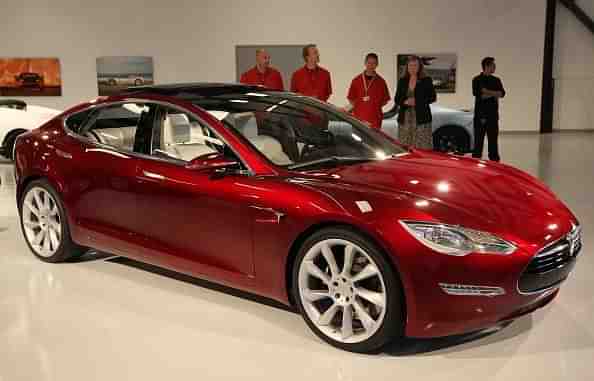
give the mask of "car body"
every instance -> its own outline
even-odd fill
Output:
[[[38,73],[32,72],[24,72],[15,76],[15,79],[20,87],[36,88],[40,89],[43,88],[44,83],[44,79],[42,75]]]
[[[457,110],[434,104],[430,106],[433,119],[432,123],[434,146],[435,150],[441,152],[453,152],[466,153],[471,152],[474,146],[474,134],[473,121],[474,115],[473,111]],[[395,111],[384,114],[384,119],[382,123],[382,130],[389,135],[396,139],[398,138],[398,115]]]
[[[40,259],[54,263],[71,257],[75,248],[90,247],[221,283],[296,306],[316,335],[339,348],[359,352],[370,352],[396,337],[438,337],[479,330],[505,323],[550,303],[574,265],[581,246],[579,223],[569,209],[548,189],[532,176],[506,165],[404,147],[381,132],[373,130],[337,108],[308,97],[237,84],[182,84],[146,87],[80,104],[17,140],[16,153],[17,200],[27,244]],[[368,152],[370,156],[340,156],[348,152]]]
[[[10,158],[12,157],[13,147],[17,136],[23,133],[34,129],[61,113],[60,111],[42,106],[28,105],[24,102],[19,100],[2,100],[0,103],[0,154]]]
[[[100,82],[107,85],[114,86],[139,86],[145,84],[145,79],[141,76],[133,75],[115,77],[102,77]]]

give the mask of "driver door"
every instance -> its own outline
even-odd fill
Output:
[[[252,241],[252,221],[250,217],[249,198],[242,197],[242,181],[246,176],[239,170],[220,176],[213,171],[190,169],[188,165],[189,161],[199,156],[222,152],[232,152],[215,135],[209,127],[202,124],[190,114],[174,109],[164,107],[159,110],[149,147],[144,147],[147,154],[138,159],[136,178],[138,183],[137,194],[137,206],[144,216],[142,226],[144,245],[147,249],[145,261],[194,275],[204,275],[219,278],[229,275],[240,275],[252,276],[254,272]]]

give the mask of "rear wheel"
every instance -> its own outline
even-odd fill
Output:
[[[47,262],[61,262],[83,253],[85,249],[75,244],[71,239],[66,213],[58,194],[50,184],[43,180],[37,180],[30,183],[23,193],[19,205],[21,220],[21,225],[25,240],[33,253],[40,259]]]
[[[375,352],[389,342],[402,335],[404,324],[400,283],[391,266],[373,243],[349,229],[331,228],[318,231],[306,241],[297,256],[293,272],[293,289],[294,298],[308,326],[321,338],[335,347],[354,352],[365,353]]]
[[[433,135],[433,142],[434,150],[440,152],[466,153],[470,151],[470,137],[463,127],[457,126],[445,126],[438,129]]]

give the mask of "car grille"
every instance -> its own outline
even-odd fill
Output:
[[[518,288],[521,292],[526,293],[537,292],[551,287],[563,281],[569,274],[573,268],[577,256],[582,248],[581,231],[579,227],[575,226],[567,236],[556,242],[544,248],[535,255],[521,276],[518,283]]]

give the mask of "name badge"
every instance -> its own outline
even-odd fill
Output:
[[[365,102],[368,102],[370,100],[370,96],[365,96],[361,99]]]

